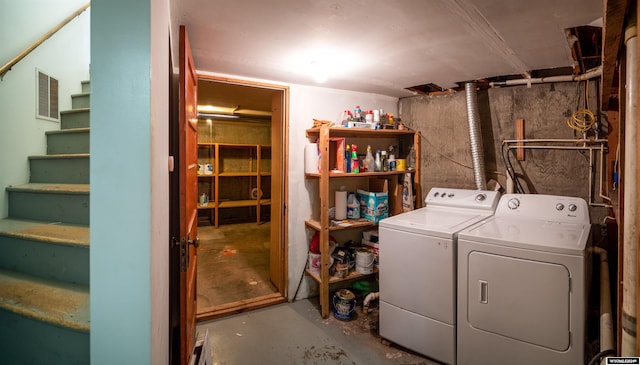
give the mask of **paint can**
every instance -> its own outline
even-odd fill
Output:
[[[354,293],[349,290],[345,289],[340,289],[334,294],[333,299],[334,315],[337,319],[344,320],[351,320],[356,304],[355,296]]]
[[[309,252],[308,265],[309,270],[311,274],[318,275],[320,275],[321,260],[321,256],[322,255],[311,252]]]
[[[373,272],[374,257],[373,252],[369,249],[365,248],[361,248],[356,251],[356,272],[363,274],[369,274]]]
[[[333,265],[333,276],[340,278],[344,278],[348,276],[349,272],[349,253],[344,247],[338,247],[331,256],[334,260]]]

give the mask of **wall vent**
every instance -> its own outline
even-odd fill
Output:
[[[40,70],[36,69],[37,89],[36,118],[54,121],[59,121],[58,89],[58,80],[45,73]]]

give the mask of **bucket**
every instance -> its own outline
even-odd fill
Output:
[[[337,319],[344,320],[350,320],[356,305],[355,296],[352,292],[346,289],[340,289],[334,294],[333,299],[334,315]]]
[[[366,248],[359,248],[356,253],[356,271],[362,274],[369,274],[373,272],[374,256],[371,250]]]
[[[308,266],[310,273],[316,275],[320,275],[321,259],[321,255],[319,254],[314,253],[310,252],[309,255],[308,262]]]

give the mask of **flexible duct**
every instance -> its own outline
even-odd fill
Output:
[[[637,66],[637,30],[634,22],[625,30],[626,60],[627,69],[625,83],[626,87],[625,132],[625,154],[623,174],[624,190],[623,265],[622,322],[621,356],[637,356],[636,351],[637,336],[636,331],[637,309],[637,244],[638,240],[637,225],[637,201],[638,197],[637,184],[637,176],[638,166],[636,153],[638,149],[637,132],[637,77],[638,73]]]
[[[477,97],[476,84],[473,82],[469,82],[465,84],[467,110],[469,129],[469,135],[471,147],[472,159],[475,183],[478,190],[486,190],[486,173],[485,175],[482,141],[482,137],[480,125],[480,121],[477,103]]]

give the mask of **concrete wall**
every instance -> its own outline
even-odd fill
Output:
[[[73,20],[12,68],[0,82],[0,218],[6,217],[8,213],[6,186],[27,183],[29,178],[28,156],[46,154],[45,131],[60,129],[59,123],[36,118],[36,67],[59,80],[59,111],[71,109],[71,94],[81,93],[81,81],[89,79],[90,9]],[[53,1],[28,0],[2,3],[0,15],[0,66],[6,63],[85,3],[85,0],[57,0]]]
[[[575,138],[574,131],[567,126],[566,120],[576,111],[578,91],[576,82],[533,85],[491,89],[478,92],[478,105],[481,123],[487,179],[492,179],[506,188],[506,171],[502,156],[501,147],[503,139],[516,139],[516,119],[525,119],[525,138]],[[469,138],[465,92],[439,96],[419,96],[401,99],[399,103],[399,113],[403,123],[422,132],[422,172],[423,200],[431,187],[475,188]],[[588,200],[589,184],[588,180],[589,166],[588,152],[541,150],[526,150],[525,161],[518,162],[511,153],[511,160],[523,186],[527,192],[543,194],[577,196]],[[592,221],[598,221],[605,213],[603,208],[592,209]],[[590,98],[591,110],[596,110],[595,98]],[[595,91],[597,86],[592,82],[590,90]]]

